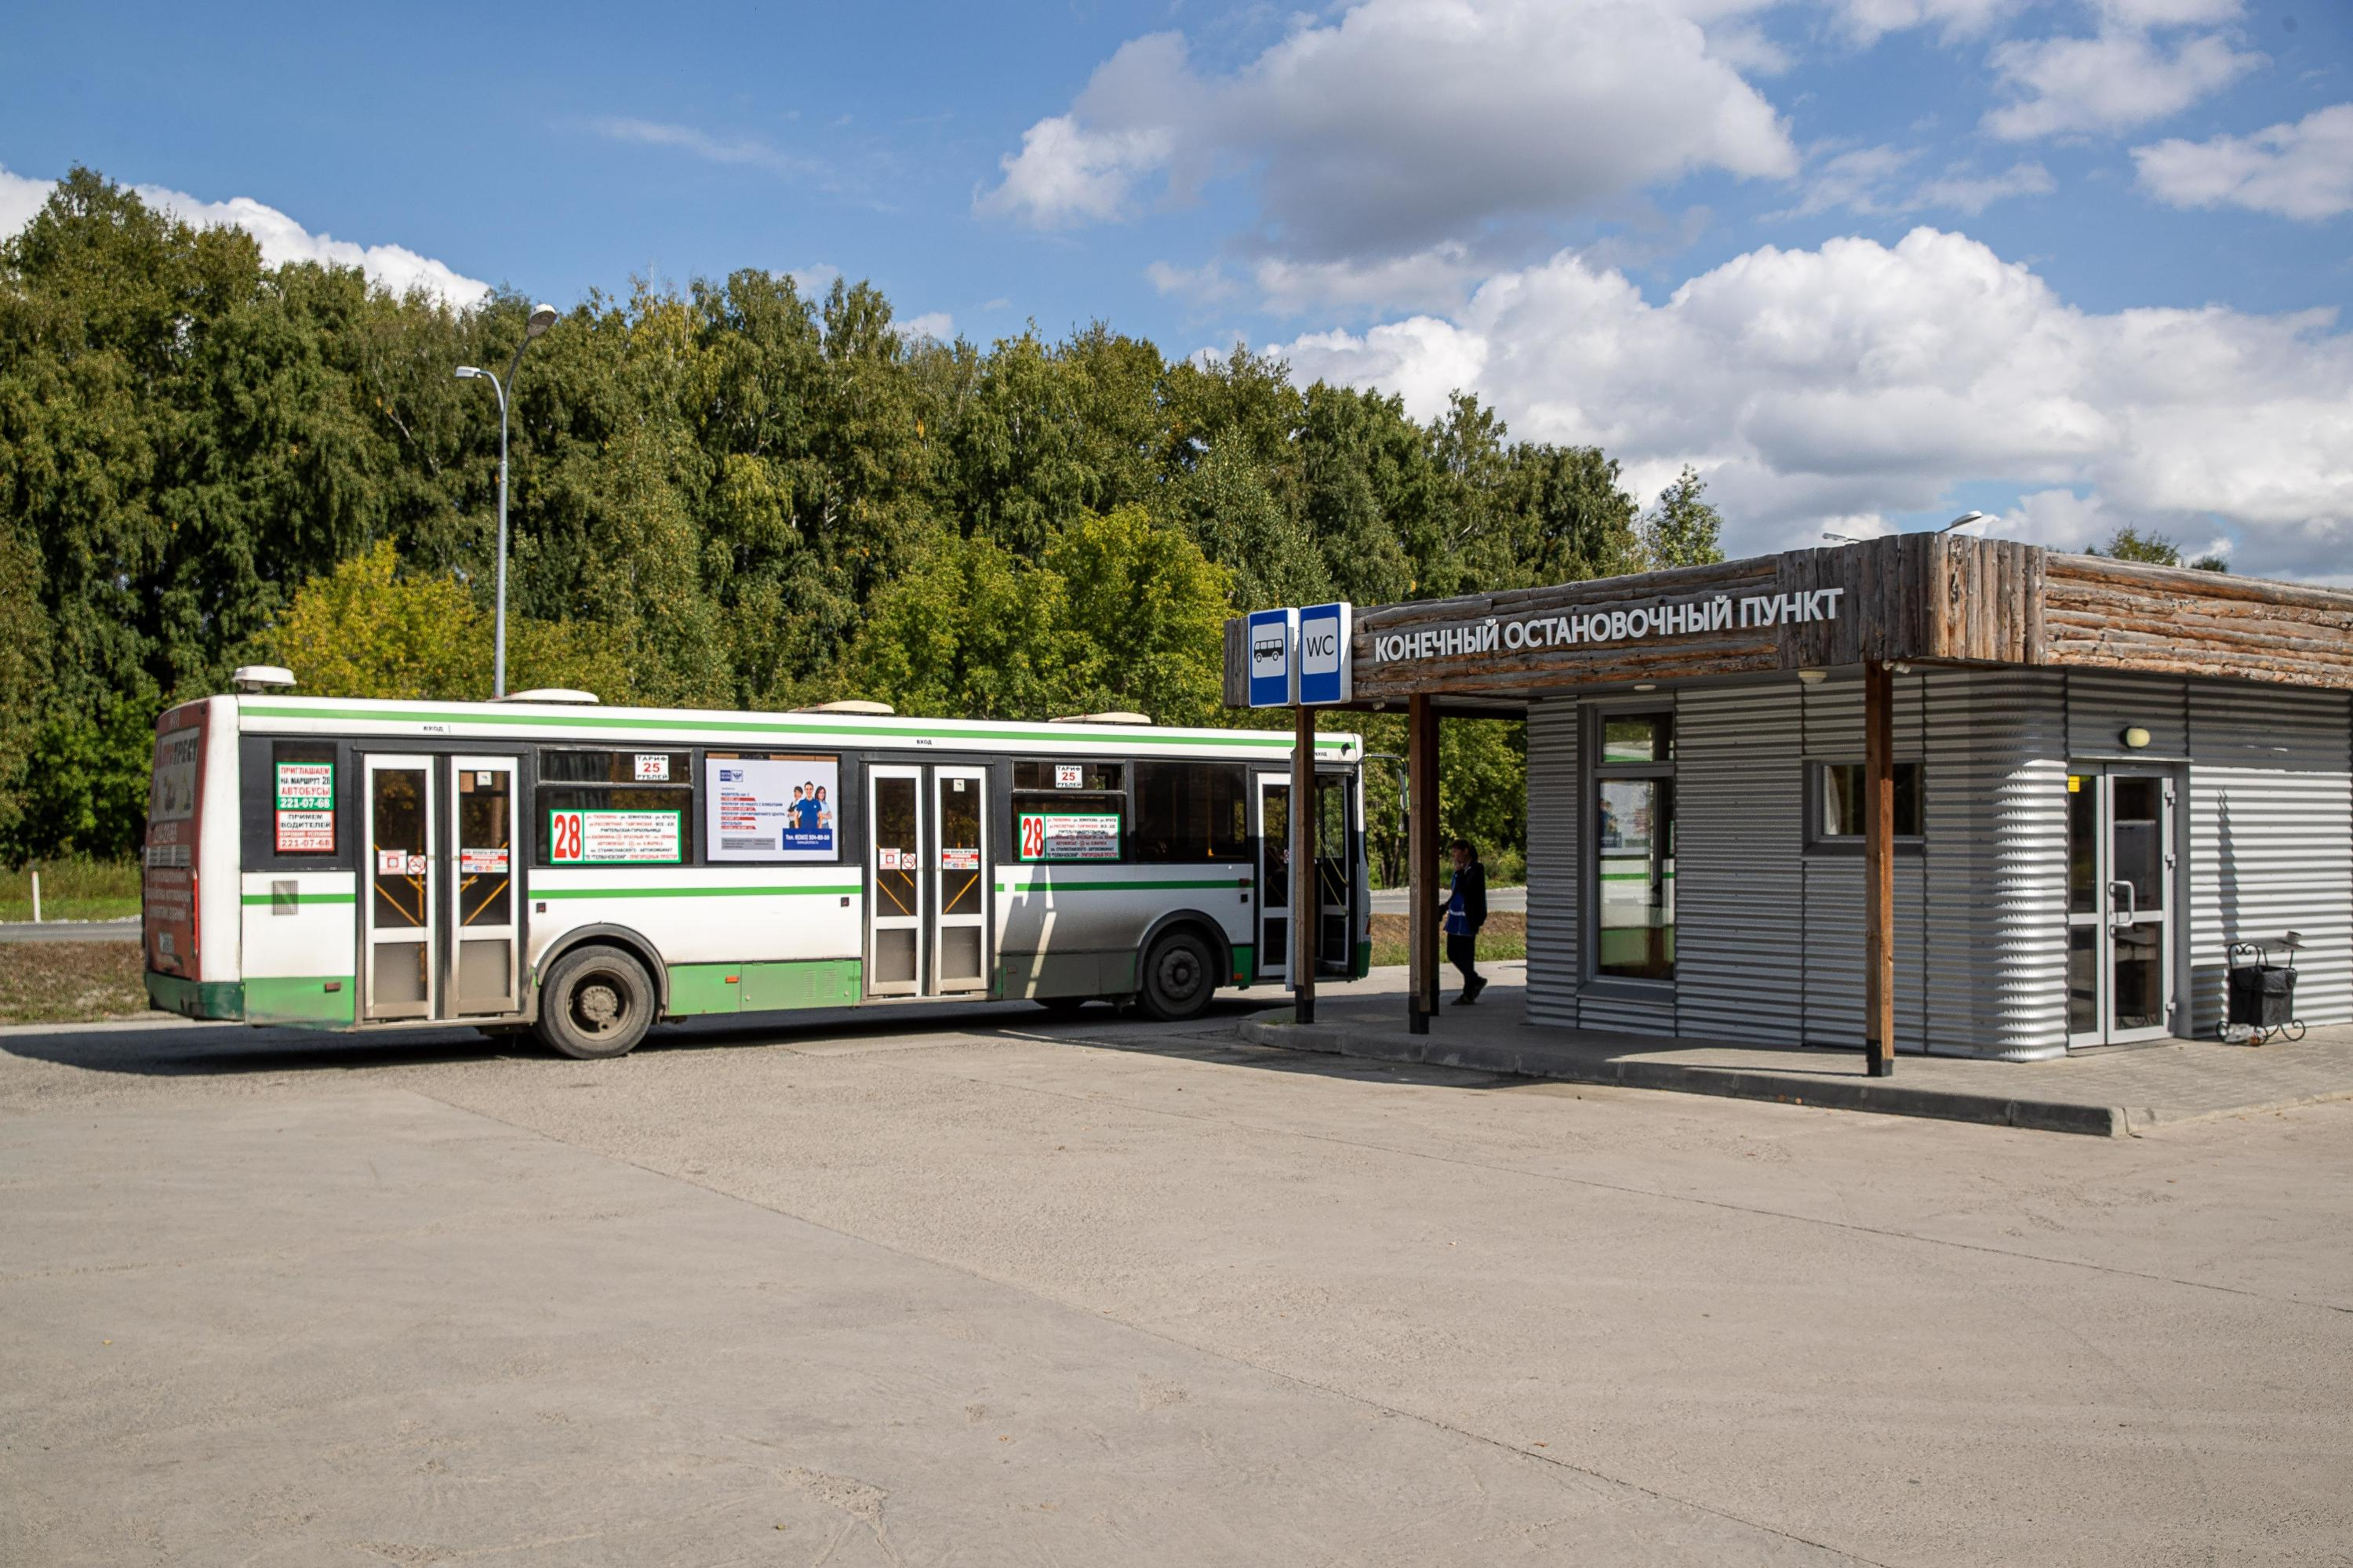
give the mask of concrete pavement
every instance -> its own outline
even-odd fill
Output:
[[[1244,1003],[1185,1030],[1008,1008],[918,1010],[675,1030],[610,1065],[503,1054],[460,1033],[342,1040],[224,1028],[17,1032],[0,1055],[0,1562],[50,1563],[1356,1563],[1505,1562],[2235,1563],[2333,1560],[2353,1551],[2353,1441],[2341,1394],[2353,1371],[2353,1106],[2331,1105],[2106,1141],[1305,1056],[1240,1043]]]

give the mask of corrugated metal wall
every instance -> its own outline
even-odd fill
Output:
[[[1557,699],[1532,704],[1526,723],[1528,821],[1527,1012],[1530,1022],[1577,1027],[1577,995],[1582,962],[1577,932],[1581,810],[1579,803],[1578,709],[1573,701]]]
[[[1686,691],[1677,705],[1677,955],[1681,1033],[1789,1044],[1802,1043],[1807,971],[1806,894],[1801,854],[1803,782],[1800,704],[1792,685]]]
[[[2190,876],[2189,1000],[2197,1033],[2212,1034],[2224,1018],[2226,948],[2232,940],[2277,940],[2289,929],[2299,931],[2306,946],[2298,958],[2297,1013],[2310,1024],[2353,1020],[2353,781],[2346,695],[2201,680],[2187,684],[2189,764],[2189,800]]]

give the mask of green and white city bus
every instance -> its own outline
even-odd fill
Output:
[[[471,1024],[494,1033],[523,1027],[573,1057],[623,1054],[659,1020],[913,999],[1032,999],[1058,1011],[1104,999],[1174,1020],[1198,1015],[1219,985],[1289,984],[1291,736],[1286,732],[1155,727],[1124,714],[1034,723],[898,718],[875,704],[771,714],[605,707],[583,694],[543,692],[485,704],[321,699],[268,693],[284,672],[240,671],[240,694],[185,703],[159,717],[143,877],[146,983],[155,1005],[190,1017],[343,1030]],[[1314,906],[1317,973],[1362,976],[1370,954],[1359,736],[1318,737]]]

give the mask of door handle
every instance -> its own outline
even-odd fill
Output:
[[[2118,880],[2108,884],[2112,899],[2117,890],[2122,888],[2125,897],[2126,908],[2122,918],[2117,917],[2112,908],[2110,916],[2111,926],[2128,927],[2137,924],[2137,893],[2135,885],[2131,881]]]

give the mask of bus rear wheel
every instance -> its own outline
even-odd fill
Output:
[[[1161,1022],[1181,1022],[1198,1017],[1208,1008],[1216,986],[1208,946],[1198,937],[1185,930],[1166,934],[1153,945],[1145,960],[1140,1000],[1147,1015]]]
[[[642,1040],[658,1009],[653,984],[641,962],[616,948],[599,946],[578,948],[559,959],[544,983],[536,1033],[543,1044],[569,1057],[592,1060],[616,1058],[628,1053]]]

